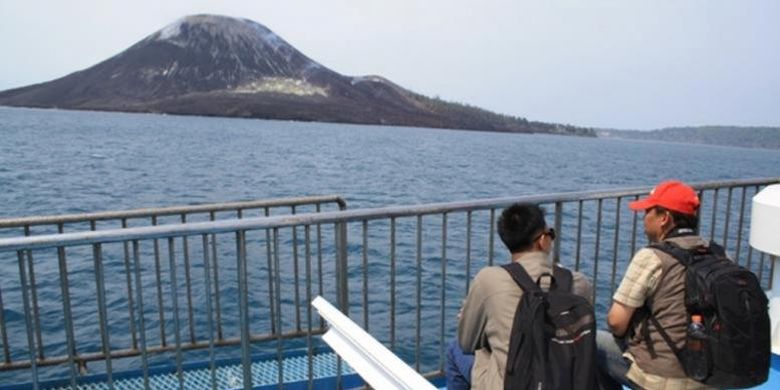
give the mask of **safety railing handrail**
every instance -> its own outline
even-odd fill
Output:
[[[0,239],[0,252],[11,265],[13,250],[18,264],[18,280],[9,272],[0,288],[0,338],[3,360],[0,372],[30,368],[36,383],[39,368],[67,363],[73,388],[87,362],[103,360],[111,384],[112,360],[141,358],[145,382],[149,374],[148,355],[175,351],[177,376],[183,384],[183,351],[208,349],[213,374],[215,347],[232,354],[231,346],[240,346],[245,388],[251,388],[251,343],[269,349],[276,339],[277,363],[281,364],[285,342],[300,347],[302,338],[306,339],[310,385],[312,380],[313,337],[325,332],[324,320],[314,318],[306,304],[316,294],[330,297],[345,314],[357,309],[367,331],[372,319],[381,318],[379,339],[388,343],[391,350],[414,362],[414,368],[421,373],[422,350],[438,349],[439,363],[436,376],[443,370],[445,337],[451,330],[447,325],[453,306],[445,297],[468,291],[473,265],[492,265],[506,256],[495,250],[496,218],[500,209],[518,201],[553,206],[550,220],[561,238],[554,241],[553,258],[586,273],[600,288],[601,301],[609,299],[618,281],[618,267],[623,268],[641,237],[637,214],[626,209],[626,203],[650,192],[650,186],[519,196],[452,202],[333,211],[293,206],[290,214],[269,213],[269,201],[262,201],[260,213],[234,206],[239,203],[221,204],[229,213],[216,218],[213,211],[205,218],[184,218],[193,211],[167,208],[174,216],[181,215],[181,223],[168,219],[157,222],[154,214],[150,225],[128,227],[125,213],[120,230],[115,224],[91,222],[89,231],[72,231],[49,234],[53,229],[43,229],[35,236],[25,224],[25,236]],[[750,219],[750,195],[764,186],[780,182],[780,178],[749,179],[693,183],[702,198],[701,232],[729,247],[738,263]],[[771,265],[747,246],[744,264],[761,279]],[[56,312],[50,299],[61,299],[64,328],[43,333],[41,325]],[[26,327],[28,358],[12,353],[13,344],[22,345],[6,336],[21,335]],[[377,297],[369,286],[378,281],[390,286]],[[398,319],[416,324],[399,332],[409,337],[397,338]],[[85,335],[90,325],[100,328],[101,341]],[[73,333],[76,315],[87,319],[81,331]],[[3,306],[25,315],[5,318]],[[53,340],[68,342],[64,353]],[[115,331],[128,329],[129,336],[118,337]],[[35,268],[47,269],[36,280]],[[283,370],[279,369],[278,380],[283,383]],[[430,281],[423,289],[423,274]],[[71,289],[71,279],[81,287]],[[279,207],[289,206],[290,197]],[[97,312],[91,307],[96,298]]]
[[[316,196],[281,198],[231,202],[150,208],[143,208],[126,210],[71,214],[25,217],[0,219],[0,228],[8,228],[41,225],[51,225],[90,221],[99,221],[117,219],[129,219],[155,217],[186,214],[193,214],[247,209],[297,206],[321,203],[336,203],[340,209],[346,208],[346,201],[338,195],[323,195]]]
[[[620,189],[559,193],[513,197],[492,198],[473,201],[465,201],[438,203],[409,206],[395,206],[376,208],[264,217],[253,217],[234,220],[195,222],[184,224],[166,225],[56,234],[0,239],[0,252],[102,243],[121,242],[143,239],[165,238],[204,234],[214,234],[241,231],[295,226],[358,221],[482,210],[504,207],[517,202],[542,203],[552,203],[613,198],[645,194],[652,188],[646,187],[633,187]],[[700,190],[756,185],[780,181],[780,177],[699,183],[691,184],[695,189]]]

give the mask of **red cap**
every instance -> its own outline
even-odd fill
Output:
[[[635,201],[629,203],[629,207],[635,211],[639,211],[646,210],[652,207],[659,206],[674,211],[690,215],[695,215],[699,207],[700,203],[697,193],[689,186],[679,181],[671,180],[662,182],[655,187],[646,198]]]

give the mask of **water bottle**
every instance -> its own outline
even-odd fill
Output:
[[[687,329],[686,348],[686,361],[685,367],[687,375],[693,379],[699,381],[705,380],[708,376],[707,336],[702,316],[698,314],[693,314]]]

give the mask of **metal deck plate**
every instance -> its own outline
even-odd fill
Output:
[[[276,360],[252,362],[252,382],[253,388],[261,388],[265,386],[275,387],[278,383],[278,365]],[[284,383],[305,382],[308,377],[308,357],[305,355],[287,358],[282,361],[283,370],[283,379]],[[215,367],[215,375],[218,389],[234,389],[243,387],[243,377],[241,364]],[[321,353],[312,357],[312,365],[313,379],[336,378],[338,363],[337,356],[333,353]],[[184,370],[183,375],[183,389],[206,389],[211,388],[212,375],[210,369],[206,368]],[[179,389],[179,379],[176,372],[149,375],[149,387],[155,389]],[[118,390],[144,388],[143,374],[139,371],[135,375],[115,374],[122,377],[113,381],[114,388]],[[107,382],[103,381],[92,381],[78,384],[77,389],[82,390],[100,390],[109,388]],[[41,388],[46,389],[66,390],[71,388],[69,384],[58,380],[57,383],[41,383]],[[342,375],[349,375],[354,374],[354,370],[345,363],[341,361],[341,369]]]

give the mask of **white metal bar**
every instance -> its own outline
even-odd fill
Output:
[[[320,316],[326,319],[330,325],[330,329],[323,335],[323,339],[342,358],[372,387],[378,389],[436,389],[433,385],[394,354],[323,298],[318,296],[312,301],[312,305],[318,310]]]

